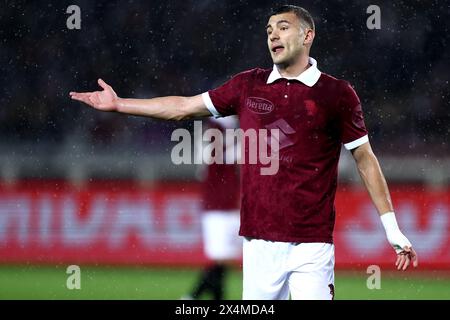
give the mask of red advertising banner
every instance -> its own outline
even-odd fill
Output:
[[[95,183],[79,188],[60,182],[25,182],[14,186],[0,185],[0,263],[140,264],[197,265],[207,262],[202,249],[200,215],[199,185],[195,183],[177,183],[147,186],[119,182],[109,183]],[[399,225],[414,245],[419,255],[421,266],[431,268],[450,268],[450,243],[448,233],[450,226],[450,190],[442,191],[423,190],[419,187],[400,186],[391,190]],[[336,199],[337,210],[335,236],[337,268],[360,267],[372,264],[393,266],[395,255],[387,241],[379,218],[365,190],[354,190],[343,187],[338,192]]]
[[[450,269],[450,190],[440,191],[427,190],[422,187],[402,186],[391,187],[391,194],[398,223],[402,231],[408,238],[414,246],[418,254],[421,268]],[[354,190],[342,188],[338,191],[336,198],[336,224],[334,237],[336,254],[336,267],[365,266],[373,264],[390,266],[394,267],[394,263],[396,259],[395,253],[388,243],[379,217],[365,189]]]

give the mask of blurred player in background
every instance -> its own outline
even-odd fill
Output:
[[[409,241],[399,229],[387,184],[377,159],[371,148],[359,98],[349,83],[319,71],[316,60],[308,56],[316,33],[314,22],[309,12],[301,7],[284,5],[271,12],[266,26],[267,46],[274,64],[272,69],[253,69],[238,74],[220,87],[192,97],[165,97],[150,99],[120,99],[111,87],[99,79],[103,91],[83,93],[71,92],[71,97],[102,111],[116,111],[129,114],[176,120],[204,116],[224,117],[238,113],[241,130],[279,129],[279,171],[273,175],[260,175],[261,165],[244,163],[241,167],[242,176],[241,217],[240,235],[245,237],[243,248],[243,299],[312,299],[334,299],[334,251],[333,236],[335,217],[334,199],[337,188],[338,163],[342,145],[351,152],[361,177],[384,226],[387,238],[397,255],[396,266],[398,270],[406,270],[410,264],[419,265],[417,255]]]
[[[238,237],[240,219],[239,212],[239,169],[235,160],[234,164],[224,164],[212,163],[201,167],[202,193],[202,229],[204,252],[210,263],[203,271],[190,294],[183,299],[199,299],[203,293],[210,293],[215,300],[222,300],[224,296],[224,285],[228,264],[241,258],[242,252],[242,238]],[[237,129],[239,124],[237,117],[230,117],[217,119],[211,118],[206,129],[217,129],[225,136],[225,129]],[[233,143],[232,145],[224,145],[223,153],[232,152],[233,156],[239,154],[239,145]],[[203,149],[197,149],[196,155],[203,158]]]

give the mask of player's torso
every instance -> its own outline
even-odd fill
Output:
[[[280,79],[271,84],[266,84],[263,76],[249,84],[241,97],[239,111],[241,128],[245,131],[251,129],[265,129],[269,130],[279,129],[279,141],[280,155],[287,159],[303,161],[299,158],[315,156],[322,156],[323,152],[328,153],[331,149],[335,151],[340,148],[337,126],[337,100],[335,87],[324,79],[320,79],[313,87],[309,87],[299,81],[293,80]]]

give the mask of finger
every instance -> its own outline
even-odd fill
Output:
[[[76,98],[87,97],[93,94],[93,92],[85,92],[81,93],[77,92],[71,92],[70,95],[72,98]]]
[[[402,260],[402,256],[400,254],[398,257],[397,269],[398,271],[401,267]]]
[[[410,264],[410,259],[409,255],[405,255],[405,261],[404,265],[402,269],[404,271],[407,269]]]
[[[87,99],[88,99],[88,95],[80,94],[81,93],[78,93],[71,95],[71,97],[73,100],[84,101]]]
[[[399,255],[400,259],[399,263],[397,267],[397,270],[400,270],[402,267],[405,261],[405,256],[402,254]]]
[[[104,89],[106,90],[107,89],[110,87],[106,82],[99,78],[98,80],[98,84]]]
[[[401,259],[400,255],[397,255],[397,260],[396,258],[395,266],[397,267]]]
[[[417,267],[418,265],[418,259],[417,254],[413,248],[411,247],[406,246],[402,249],[405,250],[402,252],[406,252],[414,267]]]
[[[71,92],[68,94],[72,97],[80,95],[80,93],[78,92]]]
[[[417,254],[413,248],[411,246],[411,251],[410,255],[412,260],[413,266],[416,267],[418,266],[418,258]]]
[[[90,105],[91,103],[90,98],[91,94],[89,93],[77,93],[71,96],[72,100],[76,100]]]

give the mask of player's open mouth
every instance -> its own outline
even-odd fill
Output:
[[[277,54],[283,51],[284,49],[284,47],[280,45],[278,46],[276,46],[272,47],[272,52],[276,53]]]

